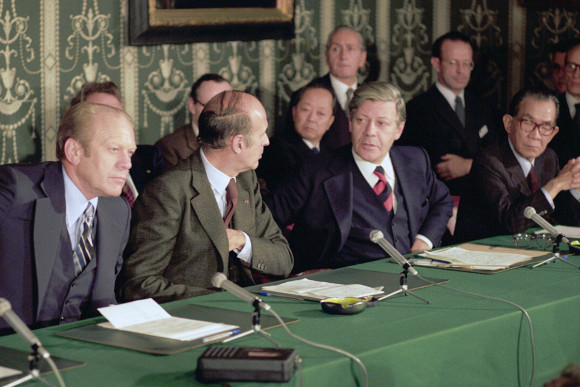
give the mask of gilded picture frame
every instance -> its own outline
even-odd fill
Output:
[[[294,0],[276,0],[272,2],[272,7],[251,8],[251,1],[245,1],[245,7],[212,8],[166,9],[159,9],[155,0],[129,0],[129,45],[181,44],[197,42],[211,42],[239,40],[244,41],[270,39],[291,39],[294,35]]]

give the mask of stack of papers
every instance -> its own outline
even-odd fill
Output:
[[[556,225],[555,228],[559,233],[568,238],[579,239],[580,239],[580,227],[574,227],[568,226]],[[546,230],[544,229],[533,232],[537,235],[538,234],[548,234],[550,233]]]
[[[148,335],[185,341],[211,337],[220,334],[237,331],[238,326],[174,317],[170,315],[158,304],[152,299],[146,299],[97,309],[110,322],[99,324],[102,327],[116,329]]]
[[[459,247],[451,247],[451,248],[425,252],[419,255],[428,259],[413,259],[410,263],[421,266],[452,267],[460,267],[478,270],[486,270],[490,271],[506,269],[515,264],[531,259],[531,256],[523,254],[507,252],[487,252],[470,250]]]
[[[272,293],[272,295],[288,296],[310,300],[322,300],[328,298],[344,298],[351,297],[360,298],[368,296],[382,294],[382,289],[377,289],[362,285],[355,284],[347,285],[316,281],[305,278],[303,279],[289,281],[279,285],[263,286],[262,290],[266,292]]]

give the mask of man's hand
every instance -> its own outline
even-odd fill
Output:
[[[580,188],[580,157],[577,158],[569,160],[567,164],[563,167],[555,178],[551,180],[543,187],[548,193],[553,200],[561,190],[578,189]]]
[[[428,250],[430,249],[430,247],[426,242],[419,238],[416,238],[411,248],[411,253],[415,253]]]
[[[460,156],[453,154],[446,154],[441,157],[441,162],[435,165],[435,171],[443,180],[447,181],[455,179],[466,175],[470,172],[473,161],[473,159],[468,158],[464,158]]]
[[[241,231],[227,228],[226,230],[229,244],[229,251],[233,251],[235,249],[241,250],[244,248],[246,241],[244,234]]]

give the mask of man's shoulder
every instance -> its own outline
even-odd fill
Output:
[[[35,184],[43,179],[43,177],[49,172],[62,177],[62,165],[60,162],[50,161],[39,163],[26,163],[8,164],[0,165],[0,175],[5,175],[12,174],[17,181],[17,182],[24,181]],[[26,179],[20,179],[21,177]]]
[[[191,130],[191,126],[189,124],[183,126],[164,136],[158,140],[155,144],[156,146],[163,145],[167,146],[172,144],[177,141],[181,142],[181,139],[186,137],[186,132],[187,130]]]
[[[407,107],[413,107],[421,105],[433,106],[429,101],[438,95],[442,96],[441,94],[433,84],[426,90],[416,95],[407,102]]]

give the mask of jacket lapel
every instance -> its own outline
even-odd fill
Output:
[[[344,245],[351,228],[353,208],[353,168],[357,168],[351,153],[351,146],[342,149],[345,151],[339,153],[335,161],[331,164],[329,169],[333,176],[325,181],[323,183],[335,219],[339,227],[340,235],[340,246]]]
[[[38,305],[42,305],[45,297],[53,267],[61,241],[61,234],[67,233],[65,219],[66,208],[64,190],[64,183],[61,162],[52,164],[46,168],[45,177],[40,185],[47,197],[38,199],[36,202],[34,221],[34,255],[38,288]],[[39,313],[41,308],[37,308],[37,313]]]

